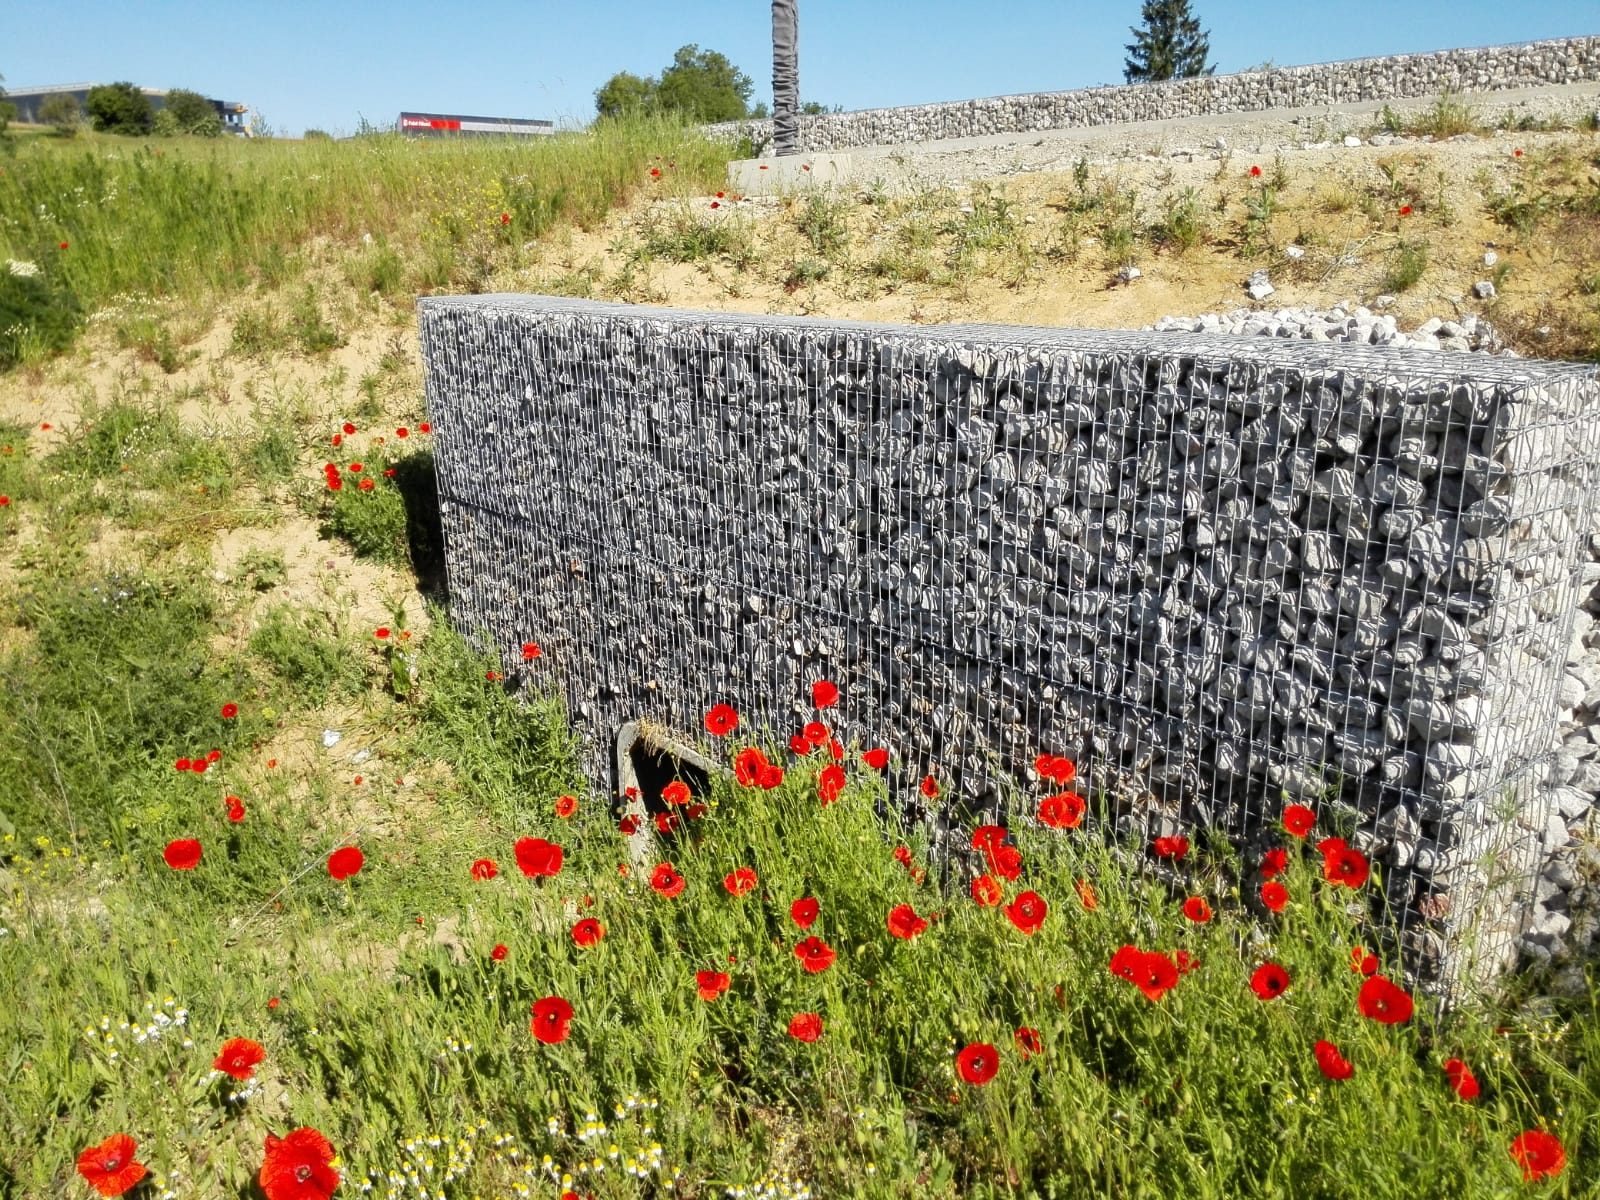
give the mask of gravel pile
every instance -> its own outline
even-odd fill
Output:
[[[1267,311],[1242,308],[1223,314],[1205,314],[1195,317],[1165,316],[1147,329],[1160,333],[1175,332],[1241,335],[1470,352],[1513,356],[1492,324],[1470,313],[1456,319],[1433,317],[1409,332],[1400,329],[1395,317],[1362,306],[1344,305],[1327,309],[1289,308]]]

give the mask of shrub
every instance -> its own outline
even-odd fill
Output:
[[[53,127],[56,133],[63,137],[72,137],[76,135],[83,119],[83,112],[76,98],[69,94],[62,93],[49,96],[40,105],[38,114],[40,121]]]
[[[0,369],[8,368],[19,362],[66,349],[71,343],[81,323],[79,305],[71,292],[55,283],[45,271],[32,262],[9,260],[0,265]]]
[[[198,93],[183,89],[175,89],[166,94],[163,107],[158,115],[169,113],[178,133],[192,136],[219,137],[223,130],[221,118],[213,104]]]
[[[85,109],[96,130],[127,136],[142,136],[151,133],[154,122],[154,112],[149,98],[131,82],[118,82],[108,85],[100,85],[90,89],[86,98]]]
[[[301,702],[316,705],[326,703],[333,691],[352,692],[359,686],[362,674],[361,663],[332,630],[319,629],[313,616],[287,605],[270,608],[249,640],[250,650],[273,670],[274,674],[293,689]]]
[[[396,565],[408,563],[407,515],[403,497],[395,486],[383,476],[375,465],[368,465],[361,474],[345,471],[339,490],[332,492],[325,518],[325,531],[348,542],[357,555]],[[374,483],[370,490],[362,490],[359,485],[364,479]]]

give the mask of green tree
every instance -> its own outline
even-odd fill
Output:
[[[174,89],[166,94],[162,113],[171,113],[176,123],[178,132],[194,136],[216,137],[222,134],[222,122],[220,116],[211,102],[198,93],[183,89]]]
[[[642,77],[626,72],[619,72],[610,78],[595,94],[598,115],[602,117],[614,117],[630,112],[650,111],[656,107],[659,97],[659,82],[653,77]]]
[[[10,121],[15,118],[17,110],[14,104],[4,99],[6,93],[4,87],[0,85],[0,139],[8,137]],[[3,76],[0,76],[0,84],[3,84]]]
[[[69,138],[75,136],[82,121],[82,111],[76,98],[66,93],[57,93],[46,98],[41,104],[38,111],[39,120],[43,123],[52,126],[58,135]]]
[[[1136,42],[1126,45],[1125,76],[1128,83],[1147,82],[1211,75],[1215,68],[1208,61],[1209,51],[1208,32],[1201,30],[1199,21],[1190,10],[1189,0],[1144,0],[1141,11],[1142,27],[1131,28]]]
[[[741,119],[748,115],[748,102],[754,83],[720,53],[709,50],[701,51],[697,45],[689,44],[676,51],[673,64],[662,72],[658,86],[659,106],[663,109],[680,111],[690,120],[707,123]]]
[[[130,136],[140,136],[150,133],[154,122],[153,108],[148,98],[131,82],[118,82],[110,85],[100,85],[90,89],[86,99],[85,110],[97,130]]]

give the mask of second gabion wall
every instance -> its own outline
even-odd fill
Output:
[[[618,726],[641,717],[694,740],[707,705],[721,700],[785,738],[806,717],[810,682],[826,676],[845,690],[845,733],[894,750],[907,803],[926,771],[946,781],[944,812],[998,808],[1041,751],[1073,755],[1103,792],[1118,832],[1150,835],[1210,826],[1249,846],[1292,800],[1317,803],[1385,866],[1385,888],[1419,975],[1455,979],[1505,966],[1546,850],[1526,814],[1541,802],[1592,494],[1600,398],[1593,373],[1577,367],[1372,348],[990,326],[901,327],[637,308],[540,297],[489,296],[420,302],[454,619],[489,635],[511,665],[524,641],[540,642],[600,766]]]

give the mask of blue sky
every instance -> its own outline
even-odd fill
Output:
[[[723,52],[756,83],[752,100],[770,100],[770,0],[578,0],[464,3],[459,0],[246,0],[58,0],[47,4],[7,3],[0,7],[0,71],[9,86],[129,79],[145,87],[185,87],[257,107],[278,133],[296,136],[307,127],[352,132],[359,118],[388,125],[402,109],[587,121],[593,114],[593,91],[618,70],[655,75],[686,42]],[[1071,88],[1121,80],[1124,42],[1138,17],[1139,0],[987,0],[800,0],[801,97],[851,109]],[[1288,0],[1194,0],[1220,72],[1240,70],[1269,59],[1281,65],[1600,32],[1600,5],[1594,0],[1346,0],[1336,5]]]

